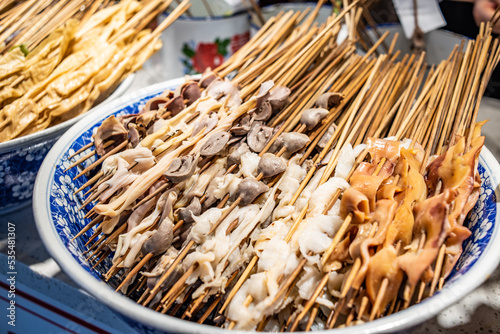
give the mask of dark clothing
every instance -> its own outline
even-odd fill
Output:
[[[472,14],[474,3],[445,0],[440,3],[440,5],[443,15],[447,21],[447,25],[444,29],[475,39],[479,32],[479,28],[476,24]],[[495,98],[500,99],[500,69],[498,66],[493,73],[484,95]]]

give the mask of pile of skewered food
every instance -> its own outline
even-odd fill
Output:
[[[269,20],[253,39],[220,67],[149,100],[136,114],[109,118],[96,130],[92,143],[73,154],[70,168],[79,168],[75,179],[86,175],[87,181],[76,190],[86,214],[85,226],[76,237],[86,240],[88,260],[103,273],[102,278],[115,288],[146,307],[190,321],[228,328],[265,331],[315,330],[357,324],[397,312],[440,290],[462,252],[461,244],[471,233],[462,223],[478,199],[480,181],[477,171],[478,157],[484,142],[476,118],[480,100],[490,75],[500,58],[498,40],[491,37],[491,24],[483,25],[477,38],[454,48],[448,59],[435,66],[426,66],[425,54],[400,56],[394,49],[395,37],[384,55],[375,52],[388,35],[384,34],[363,56],[356,53],[356,29],[349,25],[349,38],[337,44],[337,36],[346,15],[354,26],[362,11],[353,3],[321,26],[313,24],[314,12],[304,20],[302,13],[285,12]]]
[[[125,77],[139,69],[150,56],[161,47],[160,33],[189,7],[188,0],[179,5],[153,32],[145,28],[159,13],[164,11],[171,1],[150,0],[141,2],[129,0],[107,5],[98,0],[91,5],[85,1],[36,1],[30,0],[19,4],[3,14],[0,24],[0,41],[9,51],[0,56],[0,142],[37,132],[70,119],[86,111],[109,96]],[[86,3],[85,12],[77,10]]]

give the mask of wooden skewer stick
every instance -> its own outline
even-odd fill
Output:
[[[79,237],[96,225],[103,221],[104,216],[98,216],[78,232],[70,241],[72,241]]]
[[[92,147],[94,144],[95,143],[91,142],[79,149],[75,152],[69,156],[68,157],[67,159],[69,160],[73,158],[73,157],[86,150]]]
[[[128,143],[128,141],[124,141],[108,152],[93,163],[87,167],[76,176],[72,179],[74,180],[78,179],[80,177],[93,169],[99,165],[108,157],[118,152],[125,147]]]
[[[323,277],[304,307],[304,308],[295,319],[290,330],[292,332],[296,330],[299,324],[299,323],[303,318],[309,311],[309,310],[315,303],[317,298],[323,290],[323,289],[327,282],[329,277],[329,275],[324,275]]]
[[[153,254],[152,253],[148,253],[139,263],[127,276],[116,289],[116,291],[118,291],[137,273],[153,256]]]
[[[384,296],[389,283],[389,280],[385,277],[382,282],[378,293],[374,304],[370,316],[369,320],[371,321],[375,319],[379,312],[379,308],[381,304],[383,296]]]
[[[96,175],[86,182],[79,188],[76,190],[75,190],[73,194],[75,195],[80,192],[87,187],[93,184],[105,174],[103,173],[105,172],[101,171],[96,174]]]

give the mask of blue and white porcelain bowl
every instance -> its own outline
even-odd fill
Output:
[[[86,181],[85,177],[72,181],[77,172],[75,169],[64,172],[69,163],[67,157],[91,141],[91,136],[104,119],[110,115],[119,115],[136,112],[150,98],[169,88],[173,88],[182,83],[184,79],[176,79],[149,87],[130,95],[124,96],[105,106],[97,107],[95,112],[80,121],[61,137],[48,154],[41,167],[35,184],[33,202],[34,215],[39,233],[46,247],[64,271],[82,288],[122,316],[138,331],[144,333],[180,332],[193,333],[217,333],[225,330],[205,325],[201,325],[158,313],[142,306],[116,292],[99,278],[111,266],[109,261],[92,270],[82,254],[85,250],[84,244],[93,231],[88,232],[85,237],[70,241],[90,219],[83,219],[83,212],[77,210],[83,200],[82,194],[73,195],[74,190],[78,188]],[[335,329],[335,333],[366,333],[403,331],[427,320],[464,297],[485,281],[498,265],[500,258],[500,206],[497,202],[500,197],[500,165],[487,149],[483,148],[479,161],[479,171],[482,181],[480,198],[465,223],[472,231],[471,237],[464,242],[462,255],[454,270],[441,291],[420,303],[398,313],[358,326],[341,329]]]
[[[34,184],[37,173],[45,157],[50,149],[60,136],[70,127],[89,113],[94,113],[94,108],[86,113],[57,125],[33,134],[11,140],[0,144],[0,212],[7,212],[28,204],[31,199]],[[100,104],[105,104],[122,95],[126,92],[133,82],[135,74],[132,74],[125,78],[122,82],[108,98]]]

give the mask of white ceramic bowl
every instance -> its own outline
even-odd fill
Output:
[[[217,333],[225,330],[205,325],[201,325],[158,313],[142,306],[116,292],[98,278],[110,267],[110,261],[105,261],[97,269],[92,269],[83,256],[85,240],[91,235],[92,231],[88,232],[85,237],[70,242],[71,238],[90,220],[83,219],[83,212],[76,211],[83,199],[82,195],[73,195],[73,191],[87,180],[83,177],[73,183],[72,179],[78,172],[74,169],[66,173],[62,172],[69,164],[67,157],[81,147],[90,142],[92,133],[103,120],[110,115],[114,115],[137,112],[141,105],[151,97],[161,93],[164,89],[176,87],[184,79],[176,79],[145,88],[131,95],[124,96],[103,107],[97,107],[95,111],[74,125],[54,146],[48,154],[40,169],[34,188],[33,205],[34,217],[42,240],[50,253],[66,273],[80,286],[94,297],[114,310],[140,332],[145,333],[160,332]],[[463,254],[442,290],[420,303],[398,313],[358,326],[341,329],[334,329],[335,333],[364,333],[404,331],[434,316],[447,307],[455,303],[483,283],[498,265],[500,258],[500,206],[497,202],[500,197],[500,165],[485,147],[479,159],[479,171],[483,182],[478,202],[467,219],[466,224],[472,231],[471,237],[465,241]]]
[[[26,204],[31,200],[32,192],[36,175],[41,164],[47,153],[59,137],[70,127],[88,114],[94,113],[95,109],[92,109],[87,112],[74,118],[57,125],[33,134],[11,140],[0,144],[0,212],[5,212],[14,210]],[[124,94],[132,84],[135,74],[131,74],[125,78],[110,96],[99,105],[107,103]]]

